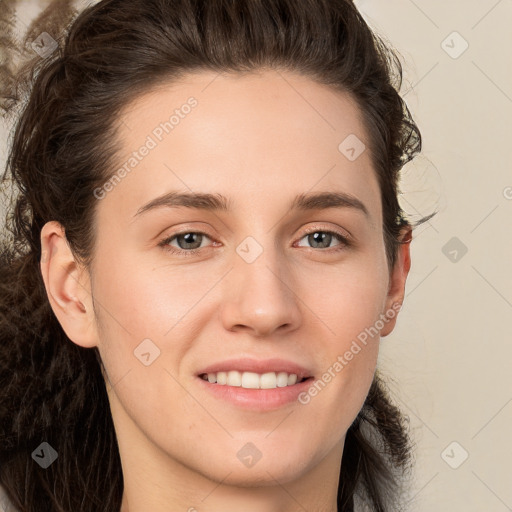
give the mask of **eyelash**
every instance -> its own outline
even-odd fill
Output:
[[[182,255],[186,257],[194,256],[204,248],[200,248],[188,250],[180,249],[168,245],[171,241],[181,235],[188,234],[194,234],[203,235],[208,238],[213,239],[208,234],[200,231],[191,231],[189,230],[175,233],[169,237],[167,237],[158,243],[158,245],[171,254]],[[304,234],[299,240],[310,234],[318,232],[319,233],[325,233],[334,235],[337,240],[341,242],[339,245],[334,248],[317,249],[318,251],[336,253],[351,247],[352,243],[347,237],[336,231],[329,230],[316,227],[317,228],[308,228]],[[315,250],[315,247],[310,249]]]

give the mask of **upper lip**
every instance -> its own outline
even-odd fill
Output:
[[[235,370],[241,372],[267,373],[272,372],[285,372],[289,374],[296,374],[298,380],[312,376],[311,372],[304,367],[288,360],[276,358],[261,360],[246,358],[237,358],[214,363],[202,369],[198,374],[199,375],[210,373],[225,372]]]

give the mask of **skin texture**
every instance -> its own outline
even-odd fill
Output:
[[[292,73],[266,70],[252,75],[218,75],[208,72],[191,74],[172,85],[152,90],[129,105],[119,121],[122,146],[119,167],[143,144],[155,128],[193,95],[198,104],[97,204],[97,242],[91,274],[74,260],[60,225],[51,221],[42,229],[41,240],[48,257],[40,264],[50,303],[67,336],[82,347],[98,347],[107,372],[106,382],[120,449],[125,486],[122,511],[243,511],[252,512],[335,511],[340,464],[346,432],[362,406],[376,369],[380,338],[394,330],[396,314],[307,405],[293,402],[275,410],[262,412],[245,410],[206,394],[196,376],[206,365],[234,357],[286,358],[304,366],[318,379],[364,330],[372,325],[396,303],[402,303],[410,263],[409,244],[402,245],[392,274],[388,272],[383,237],[380,192],[368,149],[351,162],[337,148],[350,133],[369,145],[358,108],[349,96]],[[221,193],[231,199],[234,213],[202,211],[184,208],[161,208],[133,218],[140,206],[168,191]],[[353,195],[366,205],[370,216],[352,208],[291,212],[289,205],[298,193],[340,191]],[[177,232],[206,232],[187,242],[202,246],[199,253],[189,257],[168,252],[157,243]],[[305,230],[310,227],[352,235],[352,244],[336,251],[344,243],[333,236],[317,246]],[[134,349],[147,337],[160,349],[160,356],[147,367],[134,356]],[[262,253],[249,264],[235,250],[249,235],[262,247]],[[236,454],[249,441],[263,454],[255,465],[246,468]],[[182,237],[169,243],[176,250],[190,251]]]

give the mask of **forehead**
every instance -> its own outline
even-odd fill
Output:
[[[371,220],[377,225],[380,218],[380,204],[379,189],[368,149],[369,142],[362,120],[362,115],[351,95],[335,91],[306,77],[288,72],[271,70],[248,74],[219,74],[205,71],[187,75],[174,82],[161,84],[129,104],[121,114],[118,133],[122,149],[118,157],[118,167],[125,166],[125,176],[108,195],[107,200],[122,216],[133,217],[142,205],[169,190],[178,190],[221,194],[230,198],[231,205],[240,211],[258,199],[260,207],[268,209],[271,204],[281,204],[302,193],[331,189],[351,194],[367,204]]]

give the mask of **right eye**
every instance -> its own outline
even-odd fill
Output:
[[[159,242],[159,246],[163,247],[163,249],[171,253],[189,256],[190,255],[194,255],[202,249],[201,244],[197,247],[186,247],[189,245],[193,246],[197,244],[197,237],[200,241],[204,237],[211,238],[206,233],[193,231],[183,231],[172,235]],[[182,244],[186,248],[175,248],[169,244],[176,239],[178,241],[184,240]]]

